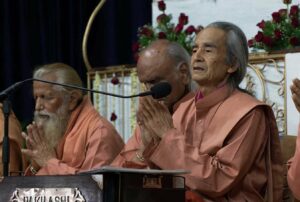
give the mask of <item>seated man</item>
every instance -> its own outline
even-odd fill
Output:
[[[239,85],[246,73],[246,67],[248,60],[248,50],[246,37],[240,28],[230,23],[224,22],[216,22],[209,25],[197,34],[192,57],[192,77],[199,86],[195,96],[191,96],[180,104],[172,116],[165,106],[149,97],[141,98],[137,116],[143,128],[142,139],[150,139],[146,136],[151,136],[152,141],[143,141],[144,149],[143,153],[137,153],[138,158],[147,166],[151,168],[168,169],[182,169],[191,170],[190,174],[185,175],[187,187],[197,193],[206,201],[265,201],[265,197],[269,202],[282,201],[283,172],[280,145],[276,123],[272,109],[267,105],[257,100],[240,89]]]
[[[166,81],[172,86],[172,91],[170,95],[160,101],[165,105],[171,114],[175,112],[180,103],[193,96],[192,90],[197,88],[197,85],[191,81],[190,64],[190,56],[186,50],[182,46],[175,42],[171,42],[166,40],[158,40],[153,42],[145,49],[140,53],[137,65],[137,71],[140,82],[144,84],[146,88],[150,88],[153,85],[159,82]],[[137,125],[133,136],[129,139],[124,148],[111,165],[118,167],[145,168],[149,166],[144,161],[142,154],[145,148],[144,145],[147,145],[149,141],[155,141],[150,134],[147,134],[143,127],[140,120],[137,120],[140,125]],[[188,199],[195,198],[197,201],[197,197],[193,196],[189,191],[186,195]]]
[[[20,123],[19,122],[13,112],[12,111],[9,117],[9,142],[10,146],[9,169],[9,175],[19,175],[22,173],[23,169],[23,161],[24,163],[22,156],[21,149],[24,143],[21,133],[22,132]],[[2,152],[2,148],[4,132],[4,117],[2,107],[2,103],[0,103],[0,176],[4,175],[3,174]]]
[[[23,153],[31,158],[32,163],[26,171],[25,175],[55,175],[74,174],[81,171],[85,171],[100,167],[104,165],[109,165],[111,162],[122,149],[124,144],[121,138],[113,126],[95,110],[88,96],[84,94],[81,90],[69,88],[37,81],[33,82],[33,91],[35,102],[35,107],[34,122],[27,127],[28,136],[23,132],[26,143],[27,149],[22,150]],[[34,71],[33,78],[82,87],[82,82],[76,71],[66,64],[58,63],[43,66]]]
[[[180,45],[174,42],[170,42],[166,40],[156,40],[140,53],[137,65],[137,74],[140,82],[148,89],[155,84],[159,82],[166,81],[172,86],[172,93],[166,97],[161,100],[167,107],[171,114],[176,110],[180,102],[188,98],[186,96],[191,90],[190,59],[188,52]],[[147,142],[152,140],[151,136],[146,134],[142,135],[143,129],[143,125],[137,126],[133,135],[128,141],[122,151],[113,162],[111,165],[118,167],[124,167],[143,168],[147,167],[140,156],[144,150],[144,146],[143,142]]]
[[[295,153],[293,158],[288,162],[289,166],[289,168],[287,178],[289,186],[292,191],[294,196],[299,200],[300,200],[300,126],[299,124],[298,135],[296,145]],[[298,79],[294,79],[292,87],[291,85],[292,98],[297,109],[299,113],[300,111],[300,80]]]

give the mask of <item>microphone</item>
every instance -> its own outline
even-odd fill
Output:
[[[167,82],[161,82],[154,85],[150,88],[150,91],[144,92],[137,95],[141,97],[143,96],[152,95],[153,98],[155,99],[159,99],[165,97],[171,93],[172,89],[171,85]]]
[[[24,80],[16,83],[10,86],[4,90],[0,93],[0,101],[2,101],[6,99],[10,94],[18,88],[25,83],[29,81],[31,81],[34,79],[30,78],[25,80]]]
[[[167,82],[161,82],[156,84],[150,88],[150,91],[143,92],[135,95],[120,95],[102,91],[95,90],[77,86],[76,85],[64,84],[50,81],[33,78],[33,79],[30,80],[56,85],[57,85],[65,87],[77,89],[90,92],[97,93],[110,96],[122,98],[126,98],[141,97],[151,95],[155,99],[159,99],[165,97],[170,94],[172,89],[170,84]],[[24,81],[18,82],[20,83],[24,83],[25,79]]]

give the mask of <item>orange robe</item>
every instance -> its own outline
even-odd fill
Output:
[[[291,160],[290,159],[288,164],[290,165],[289,168],[287,178],[289,186],[292,191],[294,196],[299,200],[300,200],[300,125],[299,123],[298,131],[298,135],[297,139],[295,152],[294,156]]]
[[[41,168],[37,173],[37,175],[59,175],[74,174],[78,172],[99,168],[105,165],[109,165],[122,149],[124,144],[122,139],[112,124],[99,114],[95,109],[87,96],[85,96],[83,102],[72,112],[66,131],[62,140],[59,144],[56,150],[57,154],[57,158],[50,159],[47,163],[47,165]],[[30,172],[28,168],[26,174]]]
[[[145,166],[154,167],[162,169],[182,169],[191,170],[190,174],[186,175],[186,185],[200,194],[208,201],[264,201],[266,190],[268,194],[268,202],[274,202],[281,201],[282,196],[283,178],[282,180],[283,173],[281,153],[278,133],[275,119],[271,108],[248,95],[237,90],[231,91],[228,86],[224,86],[207,96],[196,102],[194,97],[180,104],[180,105],[173,115],[174,128],[168,131],[157,145],[152,144],[145,149],[144,156],[147,162]],[[130,148],[129,152],[123,151],[113,163],[114,166],[125,166],[130,164],[133,149],[140,146],[127,144],[125,148]],[[129,143],[135,143],[142,144],[140,138],[138,131]]]
[[[24,164],[22,156],[21,149],[22,148],[24,143],[21,135],[22,129],[21,131],[21,126],[19,122],[13,112],[12,112],[9,117],[9,134],[10,152],[9,167],[9,171],[11,175],[20,175],[23,170],[23,166]],[[4,117],[2,109],[2,105],[0,102],[0,176],[4,175],[3,174],[2,153],[2,147],[4,132]]]

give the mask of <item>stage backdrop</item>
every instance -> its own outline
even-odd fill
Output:
[[[38,65],[55,62],[62,62],[72,65],[80,74],[82,79],[86,82],[86,69],[83,62],[81,49],[83,34],[89,17],[92,12],[99,1],[97,0],[24,0],[0,0],[0,89],[1,91],[16,82],[31,77],[33,69]],[[88,53],[91,64],[98,67],[122,64],[127,64],[134,63],[131,49],[131,45],[136,39],[137,28],[147,23],[151,23],[151,0],[107,0],[104,6],[96,18],[93,24],[88,42]],[[20,120],[25,124],[31,121],[33,106],[32,92],[30,84],[19,89],[12,98],[13,104],[13,108]]]

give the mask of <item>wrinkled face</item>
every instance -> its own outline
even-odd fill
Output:
[[[196,38],[195,45],[193,49],[192,60],[192,79],[196,81],[200,86],[216,87],[228,77],[230,73],[234,73],[235,69],[226,63],[226,52],[227,54],[226,45],[226,34],[223,30],[216,28],[207,28],[198,33]]]
[[[55,89],[52,85],[40,82],[34,82],[33,87],[35,103],[35,109],[34,118],[35,122],[43,128],[45,136],[52,146],[55,147],[65,132],[70,114],[68,107],[69,103],[69,97],[67,93],[64,93],[59,90]],[[40,79],[51,81],[55,81],[54,76],[48,76]]]
[[[167,107],[171,110],[173,105],[185,94],[186,87],[189,83],[188,73],[189,69],[185,72],[178,70],[178,68],[174,66],[175,64],[169,58],[169,57],[162,53],[152,50],[146,52],[140,56],[137,66],[137,71],[140,82],[144,84],[149,90],[154,84],[165,81],[171,85],[172,89],[171,93],[167,97],[162,99]]]

